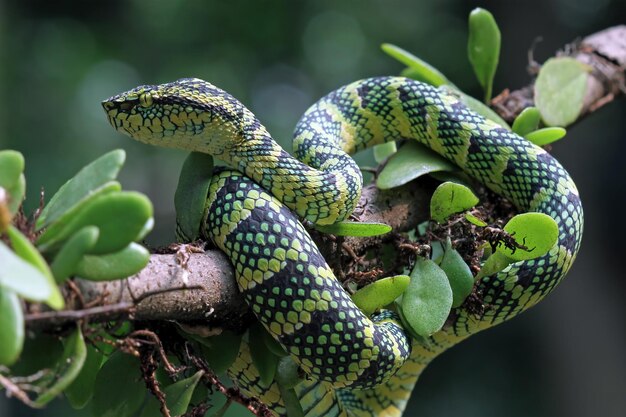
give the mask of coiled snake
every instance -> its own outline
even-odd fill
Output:
[[[358,81],[333,91],[310,108],[296,126],[293,157],[284,151],[245,106],[227,93],[200,79],[182,79],[168,84],[141,86],[102,102],[111,124],[119,131],[145,143],[208,153],[236,168],[216,173],[211,182],[203,231],[229,257],[235,269],[239,287],[257,318],[308,375],[295,389],[307,416],[361,415],[400,416],[420,373],[436,355],[467,337],[510,318],[540,301],[567,274],[580,245],[583,222],[582,209],[576,186],[561,165],[543,149],[471,111],[454,96],[425,84],[401,77],[379,77]],[[454,308],[445,327],[425,341],[410,341],[395,315],[385,311],[372,318],[365,317],[344,291],[297,217],[319,224],[331,224],[350,215],[360,195],[363,180],[359,169],[349,154],[390,140],[414,139],[443,155],[472,177],[525,211],[543,212],[551,216],[559,226],[559,241],[547,255],[534,260],[515,263],[497,275],[483,278],[477,284],[489,308],[478,314]],[[259,397],[279,415],[285,412],[276,383],[264,387],[252,363],[245,343],[229,373],[245,392]]]

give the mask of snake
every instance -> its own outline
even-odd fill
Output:
[[[311,106],[296,125],[293,142],[293,156],[281,148],[254,114],[229,93],[199,78],[185,78],[159,85],[142,85],[103,101],[102,105],[113,128],[143,143],[207,153],[225,162],[228,167],[217,170],[211,179],[201,233],[228,256],[234,269],[238,287],[255,316],[298,365],[306,377],[294,388],[305,416],[401,416],[420,374],[435,357],[471,335],[508,320],[542,300],[559,283],[571,267],[582,241],[583,211],[577,187],[562,165],[542,148],[468,108],[456,93],[403,77],[383,76],[360,80],[334,90]],[[497,274],[479,279],[475,285],[487,308],[478,312],[462,307],[452,309],[444,327],[425,339],[410,338],[394,311],[382,310],[369,317],[360,311],[332,272],[301,220],[324,226],[347,219],[359,200],[363,182],[361,171],[350,155],[375,145],[398,140],[415,140],[445,157],[473,179],[511,202],[519,211],[545,213],[555,220],[560,230],[556,245],[542,257],[514,263]],[[229,374],[242,391],[265,402],[276,416],[286,415],[285,405],[277,383],[263,384],[250,355],[250,343],[243,343]]]

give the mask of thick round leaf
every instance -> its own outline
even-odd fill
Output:
[[[318,230],[324,233],[340,236],[349,236],[366,237],[382,235],[387,233],[392,230],[391,226],[382,223],[372,222],[362,222],[342,221],[329,225],[315,225],[314,227]]]
[[[34,302],[46,302],[53,308],[63,308],[63,299],[57,286],[52,278],[44,273],[35,266],[18,256],[7,247],[4,243],[0,241],[0,270],[0,287],[5,287],[14,291],[22,297]]]
[[[136,243],[130,243],[128,246],[120,251],[104,255],[86,255],[81,258],[74,269],[74,273],[82,278],[94,281],[107,281],[125,278],[134,274],[142,270],[147,264],[150,258],[150,252],[142,246]]]
[[[496,250],[502,253],[512,260],[517,261],[532,259],[544,255],[556,244],[558,237],[558,225],[552,217],[542,213],[523,213],[515,216],[505,225],[504,230],[513,236],[517,243],[527,247],[527,250],[518,249],[514,250],[509,249],[500,244]]]
[[[88,202],[65,227],[59,230],[51,226],[39,237],[38,244],[42,251],[55,249],[64,241],[83,227],[91,225],[98,227],[100,234],[97,242],[89,252],[97,255],[110,253],[119,251],[129,245],[139,234],[148,220],[152,217],[152,205],[148,198],[142,194],[134,192],[114,192],[114,193],[102,195]]]
[[[468,57],[478,80],[485,91],[485,97],[484,101],[488,103],[491,97],[493,80],[497,67],[499,59],[501,37],[499,29],[491,13],[484,9],[476,8],[469,15]]]
[[[379,189],[389,189],[403,185],[422,175],[438,171],[451,171],[456,170],[455,166],[433,151],[415,141],[410,141],[400,148],[398,152],[389,158],[389,160],[377,178],[376,184]]]
[[[58,236],[67,226],[73,222],[79,213],[83,213],[83,211],[101,197],[108,194],[117,193],[121,191],[121,184],[116,181],[111,181],[92,191],[91,193],[58,217],[51,225],[47,227],[39,237],[36,243],[43,252],[50,250],[50,248],[58,249],[58,243],[56,240]],[[48,242],[56,242],[56,247]]]
[[[99,188],[106,183],[115,179],[125,160],[125,152],[120,149],[110,152],[100,157],[81,169],[74,177],[66,182],[56,193],[44,208],[37,221],[37,228],[40,229],[50,224],[57,219],[64,213],[68,211],[95,190]]]
[[[202,352],[205,359],[215,374],[219,375],[224,373],[234,362],[238,354],[241,345],[242,335],[229,331],[223,331],[220,335],[212,336],[208,338],[194,338],[202,344]]]
[[[450,312],[453,298],[451,287],[445,272],[431,260],[419,258],[411,274],[411,280],[402,298],[401,308],[408,325],[420,336],[426,337],[441,329]]]
[[[249,338],[250,352],[252,361],[259,373],[260,381],[264,386],[268,386],[273,382],[277,367],[279,357],[269,350],[264,340],[263,332],[266,331],[259,322],[254,322],[249,329]]]
[[[391,142],[387,142],[373,147],[373,152],[374,158],[377,163],[381,163],[385,161],[389,157],[397,152],[397,147],[396,142],[392,141]]]
[[[73,409],[83,409],[91,399],[93,395],[95,381],[103,359],[103,354],[92,345],[88,345],[86,359],[80,372],[73,382],[67,388],[64,393]]]
[[[50,296],[44,300],[51,308],[58,310],[64,308],[64,300],[62,294],[57,286],[49,266],[37,249],[33,245],[28,238],[21,233],[16,227],[12,226],[6,231],[9,237],[13,248],[16,254],[39,270],[47,279],[50,290]]]
[[[566,126],[575,121],[582,110],[587,83],[587,79],[590,67],[570,57],[549,58],[541,68],[534,86],[534,93],[535,103],[546,125],[551,126]]]
[[[192,241],[197,239],[205,208],[205,204],[209,186],[213,170],[213,160],[212,156],[204,153],[192,152],[187,157],[182,167],[175,195],[174,201],[176,212],[177,232],[184,241]]]
[[[534,131],[526,135],[526,139],[538,146],[542,146],[547,145],[556,141],[562,138],[566,135],[566,129],[559,127],[548,127],[550,128],[545,128]]]
[[[0,365],[10,366],[18,359],[22,351],[24,340],[24,320],[21,303],[16,293],[6,288],[0,287]]]
[[[6,189],[10,197],[8,206],[11,213],[15,214],[23,202],[26,189],[26,182],[24,174],[20,174],[17,181],[13,186]]]
[[[40,302],[50,298],[57,285],[52,286],[46,276],[33,266],[19,257],[14,253],[0,240],[0,270],[0,287],[4,287],[16,292],[21,296],[31,301]]]
[[[437,87],[444,84],[451,84],[449,80],[439,71],[431,65],[403,49],[392,44],[385,43],[381,45],[381,49],[388,55],[409,67],[411,71],[411,75],[403,74],[403,75],[432,85]]]
[[[24,157],[20,152],[12,150],[4,150],[0,152],[0,187],[7,189],[12,188],[18,181],[20,176],[24,170]]]
[[[369,316],[379,309],[391,303],[405,291],[409,284],[410,280],[409,276],[403,275],[398,275],[378,280],[360,289],[352,295],[352,299],[359,309],[361,309],[365,315]]]
[[[136,415],[144,401],[146,394],[146,388],[140,372],[140,363],[138,359],[130,355],[117,351],[111,355],[101,368],[96,378],[92,402],[92,413],[94,417],[130,417]]]
[[[443,223],[450,215],[468,210],[477,204],[479,200],[469,188],[459,184],[451,182],[446,182],[439,185],[431,197],[430,208],[431,218],[439,223]]]
[[[95,244],[98,238],[99,232],[98,228],[94,226],[86,226],[80,230],[67,240],[55,257],[50,267],[54,277],[57,283],[62,283],[74,273],[79,262],[83,257]]]
[[[512,131],[517,134],[524,137],[531,132],[538,128],[541,116],[539,110],[535,107],[527,107],[516,117],[513,123],[512,127]]]
[[[87,355],[87,349],[80,328],[77,328],[65,341],[64,351],[53,372],[54,377],[48,386],[43,388],[34,402],[37,406],[43,406],[55,398],[69,386],[74,381],[81,371]]]
[[[474,277],[469,267],[458,252],[452,248],[448,240],[445,246],[445,250],[439,266],[447,275],[453,295],[452,307],[459,307],[465,300],[472,291],[474,283]]]

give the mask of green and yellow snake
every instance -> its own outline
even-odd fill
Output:
[[[235,170],[217,171],[211,182],[203,231],[229,257],[235,269],[239,287],[257,318],[306,373],[307,378],[295,388],[306,416],[401,416],[418,376],[434,357],[472,334],[513,317],[541,300],[566,275],[580,246],[583,223],[582,207],[575,184],[561,165],[541,148],[470,110],[454,96],[426,84],[400,77],[379,77],[358,81],[334,91],[313,105],[296,125],[293,157],[282,149],[258,120],[243,104],[222,90],[200,79],[183,79],[167,84],[141,86],[102,102],[111,124],[119,131],[145,143],[208,153],[230,164]],[[515,204],[519,210],[547,213],[559,226],[559,242],[542,258],[515,263],[497,275],[486,277],[477,282],[487,307],[483,313],[471,313],[462,307],[453,310],[444,328],[425,341],[411,341],[394,313],[385,311],[368,318],[353,304],[299,221],[299,217],[318,224],[331,224],[349,217],[360,196],[363,176],[350,154],[387,141],[400,139],[416,140],[447,158],[476,180]],[[249,346],[244,343],[229,373],[244,392],[261,398],[279,416],[285,412],[277,384],[263,385],[249,355]]]

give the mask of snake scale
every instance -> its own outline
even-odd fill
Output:
[[[250,110],[226,92],[201,79],[185,78],[168,84],[140,86],[102,102],[111,124],[119,131],[145,143],[208,153],[228,163],[234,170],[217,170],[211,181],[202,233],[228,255],[235,269],[238,285],[257,318],[306,373],[306,379],[295,388],[306,416],[401,416],[418,376],[434,357],[472,334],[513,317],[541,300],[566,275],[580,246],[583,223],[582,207],[575,184],[561,165],[543,149],[468,109],[457,97],[429,85],[401,77],[378,77],[358,81],[333,91],[309,108],[295,127],[294,158],[281,148]],[[498,274],[481,279],[477,284],[487,307],[482,313],[471,313],[462,308],[453,309],[445,327],[425,341],[410,340],[395,314],[385,310],[370,318],[365,316],[351,301],[298,219],[303,218],[318,224],[332,224],[349,216],[360,196],[363,176],[350,154],[387,141],[401,139],[416,140],[442,155],[485,186],[514,203],[519,210],[547,213],[559,226],[558,243],[543,257],[513,264]],[[249,345],[243,342],[238,358],[228,373],[246,393],[260,397],[278,416],[286,413],[276,384],[263,385],[250,358]]]

